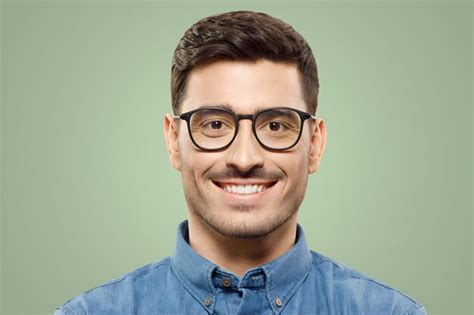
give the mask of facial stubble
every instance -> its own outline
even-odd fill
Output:
[[[237,216],[241,213],[240,219],[233,220],[225,216],[214,202],[212,197],[198,189],[197,185],[193,185],[185,181],[183,172],[183,186],[188,207],[190,212],[196,216],[203,224],[207,228],[225,237],[237,239],[256,239],[264,237],[281,227],[290,219],[295,216],[304,198],[307,184],[307,176],[303,177],[293,192],[281,199],[284,204],[275,204],[275,211],[262,217],[258,215],[260,209],[244,204],[229,205]]]

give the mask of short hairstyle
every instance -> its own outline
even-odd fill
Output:
[[[187,29],[178,43],[173,55],[171,73],[171,87],[172,107],[175,114],[179,114],[181,104],[185,96],[188,77],[192,69],[198,66],[222,60],[229,60],[256,61],[260,59],[265,59],[276,62],[284,62],[296,64],[300,73],[303,98],[310,113],[315,114],[318,103],[319,82],[316,62],[311,49],[306,40],[287,23],[279,19],[261,12],[245,11],[233,11],[203,18]]]

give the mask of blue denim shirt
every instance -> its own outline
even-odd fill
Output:
[[[189,245],[188,222],[184,221],[179,225],[176,246],[173,255],[155,263],[151,263],[85,292],[63,304],[54,314],[220,314],[407,314],[426,314],[424,307],[411,298],[401,292],[318,253],[308,249],[302,227],[298,224],[296,242],[292,249],[271,262],[248,270],[242,278],[224,270],[215,264],[196,253]]]

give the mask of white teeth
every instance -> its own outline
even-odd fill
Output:
[[[261,192],[267,188],[263,185],[225,185],[224,188],[227,192],[241,194],[252,194]]]

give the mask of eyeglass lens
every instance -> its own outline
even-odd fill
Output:
[[[191,133],[194,140],[200,147],[207,149],[215,149],[223,147],[229,144],[233,139],[237,129],[237,120],[230,112],[218,109],[205,109],[194,112],[189,121]],[[286,109],[272,109],[260,112],[255,119],[255,129],[257,137],[261,143],[268,147],[276,149],[285,148],[291,146],[298,140],[301,127],[301,119],[298,113],[292,110]]]

